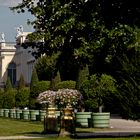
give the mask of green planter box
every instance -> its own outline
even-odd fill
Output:
[[[21,109],[17,109],[16,112],[16,118],[19,119],[23,119],[21,118],[22,110]]]
[[[26,109],[22,110],[23,116],[24,121],[25,120],[29,120],[29,110],[24,110]]]
[[[75,115],[76,122],[76,126],[83,127],[89,127],[89,119],[91,119],[91,112],[77,112]]]
[[[4,117],[8,118],[9,116],[9,109],[4,109]]]
[[[92,113],[92,119],[93,127],[96,128],[108,128],[110,124],[110,113],[107,112],[103,113],[105,112],[101,113]]]
[[[40,110],[39,113],[39,119],[40,121],[44,121],[44,119],[46,115],[46,110]]]
[[[33,121],[37,121],[37,115],[39,115],[39,110],[32,110],[28,111],[30,112],[30,120]]]
[[[0,109],[0,117],[3,117],[4,115],[4,109]]]
[[[16,118],[16,110],[14,109],[9,109],[9,117],[12,118]]]

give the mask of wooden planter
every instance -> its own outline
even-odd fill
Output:
[[[110,113],[108,112],[103,113],[105,112],[101,113],[92,113],[92,123],[94,124],[92,124],[94,128],[108,128],[110,124]]]

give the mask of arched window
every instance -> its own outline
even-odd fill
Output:
[[[8,75],[6,76],[10,77],[10,78],[12,85],[15,85],[16,81],[16,64],[14,63],[10,63],[8,66],[7,73],[8,71]]]

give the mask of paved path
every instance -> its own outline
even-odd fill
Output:
[[[120,131],[127,132],[140,132],[140,122],[136,121],[129,120],[119,119],[111,119],[110,122],[110,127],[113,128],[111,129],[115,131],[119,131],[122,132]]]
[[[129,120],[125,120],[120,118],[113,118],[115,119],[110,119],[110,128],[108,129],[103,129],[103,131],[99,131],[87,133],[78,133],[77,136],[80,137],[107,137],[112,136],[110,137],[114,136],[118,137],[119,136],[126,136],[139,135],[140,137],[140,122],[136,121]],[[8,140],[15,139],[13,140],[18,139],[34,139],[39,138],[48,137],[48,135],[42,135],[43,136],[38,135],[40,136],[12,136],[0,137],[0,140]],[[49,135],[50,136],[55,136],[53,135]]]
[[[113,118],[115,119],[110,119],[110,128],[106,129],[107,128],[103,128],[102,131],[100,128],[100,131],[97,130],[93,132],[85,133],[78,133],[77,136],[79,138],[83,138],[98,137],[117,137],[132,136],[140,136],[140,122],[137,121],[127,120],[119,118]]]

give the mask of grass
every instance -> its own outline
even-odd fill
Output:
[[[43,124],[42,122],[38,122],[34,121],[36,122],[27,121],[17,120],[5,118],[0,118],[0,137],[3,136],[18,136],[22,135],[27,136],[37,136],[41,134],[43,130]],[[88,138],[88,140],[140,140],[140,137],[128,137],[126,138]],[[45,135],[45,138],[37,138],[33,140],[72,140],[72,138],[68,137],[55,137],[57,136],[50,137],[47,135]],[[82,132],[83,130],[86,131],[83,129],[79,129],[77,130]],[[86,138],[84,139],[79,139],[82,140],[87,140]],[[91,131],[90,128],[89,131]],[[42,136],[44,136],[43,134]],[[23,138],[22,140],[24,140]]]
[[[19,120],[19,121],[12,119],[0,118],[0,136],[8,136],[23,135],[28,135],[37,134],[41,134],[41,133],[43,130],[43,123],[39,122],[33,122],[23,121]]]

